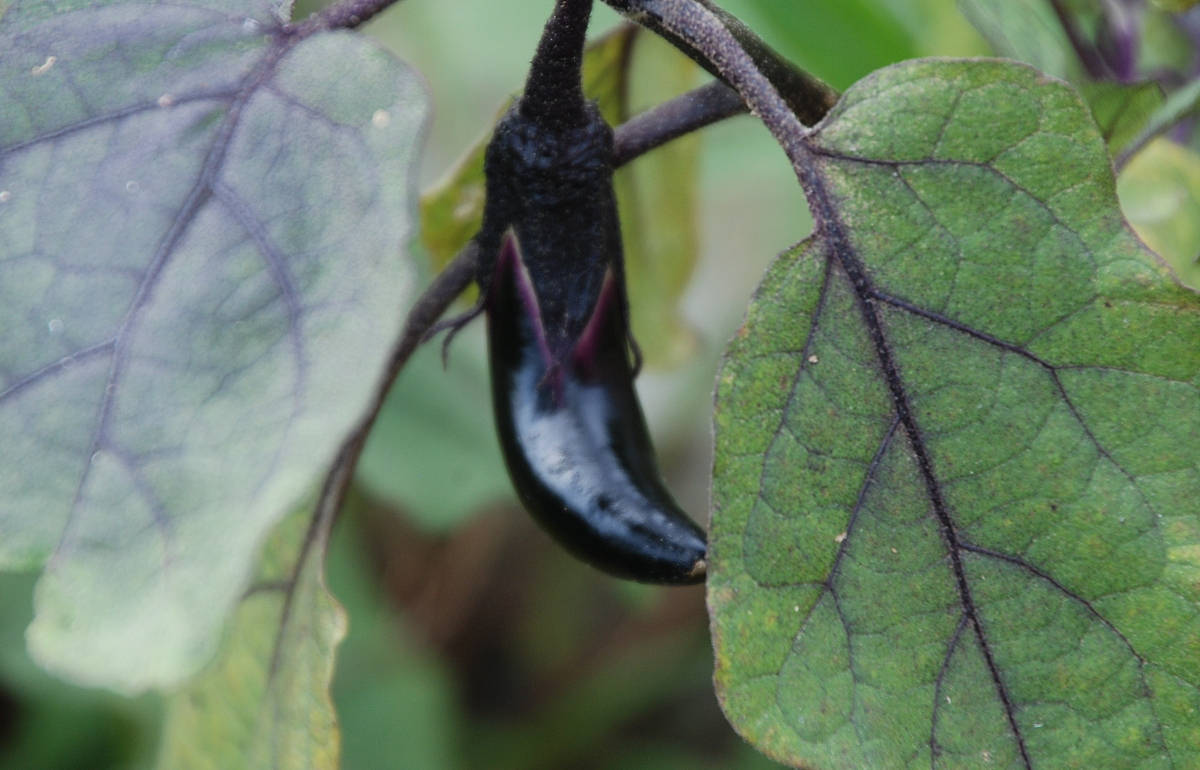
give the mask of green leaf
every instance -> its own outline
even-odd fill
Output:
[[[1196,75],[1193,68],[1196,52],[1196,45],[1184,22],[1159,7],[1145,7],[1140,20],[1141,32],[1138,61],[1138,70],[1147,73],[1174,72],[1186,77]]]
[[[1164,10],[1175,13],[1180,13],[1186,11],[1197,4],[1198,0],[1152,0],[1153,4]]]
[[[171,699],[158,766],[167,770],[237,770],[241,768],[338,768],[339,732],[329,692],[335,649],[346,633],[346,615],[325,587],[323,573],[329,522],[308,511],[294,513],[278,525],[267,542],[257,574],[236,610],[216,662]]]
[[[1023,61],[1051,75],[1075,81],[1083,80],[1083,69],[1060,23],[1047,0],[958,0],[958,5],[962,12],[989,42],[997,55]]]
[[[383,590],[392,585],[385,565],[370,556],[377,547],[348,502],[330,544],[327,567],[330,588],[346,608],[351,620],[347,636],[339,651],[337,670],[332,692],[342,730],[343,767],[349,770],[370,770],[374,768],[413,768],[417,770],[448,770],[464,767],[460,757],[464,741],[458,722],[456,688],[448,671],[428,642],[424,628],[415,622],[407,629],[404,616],[398,614],[395,592]],[[403,725],[403,737],[381,740],[381,736],[394,736],[397,725]]]
[[[727,0],[719,4],[765,35],[765,40],[798,66],[837,88],[842,88],[879,67],[918,55],[914,39],[890,5],[873,0],[843,0],[831,3],[791,3],[774,0]]]
[[[416,77],[387,54],[352,33],[280,36],[283,2],[108,0],[104,2],[17,2],[0,22],[0,328],[0,431],[7,455],[0,477],[0,569],[48,564],[37,589],[28,646],[43,666],[79,682],[130,691],[178,683],[212,656],[219,628],[245,586],[264,535],[308,490],[367,405],[416,283],[415,270],[398,253],[413,223],[408,178],[427,107]]]
[[[1190,767],[1200,765],[1200,443],[1200,295],[1182,287],[1134,237],[1120,215],[1106,149],[1076,92],[1026,67],[1006,62],[929,60],[890,67],[855,85],[804,144],[811,163],[806,181],[818,232],[771,267],[730,347],[718,384],[709,596],[717,661],[716,682],[726,713],[740,732],[772,756],[806,767]]]
[[[1142,120],[1137,135],[1130,138],[1125,149],[1117,161],[1118,168],[1125,166],[1131,156],[1156,137],[1164,133],[1170,128],[1197,110],[1200,105],[1200,76],[1193,79],[1167,97],[1162,103]]]
[[[996,54],[1025,62],[1049,74],[1069,80],[1077,85],[1085,99],[1114,158],[1138,142],[1139,136],[1163,105],[1164,97],[1161,86],[1154,81],[1126,83],[1092,81],[1086,74],[1048,0],[958,0],[963,12],[989,41]]]
[[[700,248],[697,227],[699,196],[700,136],[693,134],[676,139],[617,171],[614,182],[620,214],[633,329],[648,367],[670,367],[680,365],[696,350],[696,334],[680,315],[679,303],[692,278]],[[633,65],[626,88],[634,111],[644,109],[694,87],[699,67],[663,40],[642,34],[634,47]],[[641,77],[638,73],[653,73],[653,77]]]
[[[416,523],[429,532],[445,532],[456,527],[487,504],[512,499],[513,493],[495,435],[481,325],[475,325],[455,337],[447,367],[443,369],[440,344],[427,345],[417,350],[390,391],[368,439],[356,471],[356,478],[370,494],[381,497],[404,510]]]
[[[1117,187],[1123,210],[1139,236],[1168,262],[1185,284],[1200,290],[1200,156],[1195,152],[1165,139],[1160,139],[1151,143],[1134,157],[1120,174]]]
[[[436,269],[444,268],[478,231],[481,224],[485,199],[484,154],[491,135],[490,129],[487,135],[477,140],[447,173],[444,177],[422,193],[420,205],[420,235],[422,243],[429,252],[432,266]],[[507,102],[500,115],[509,108]]]
[[[1163,105],[1164,97],[1161,87],[1154,82],[1124,84],[1107,82],[1092,82],[1080,84],[1081,94],[1087,103],[1109,148],[1110,154],[1116,157],[1133,144]]]

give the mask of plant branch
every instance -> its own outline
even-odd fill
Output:
[[[738,93],[720,81],[714,81],[647,110],[620,125],[614,132],[614,166],[619,167],[633,159],[676,138],[729,117],[746,112],[746,107]]]
[[[341,446],[323,483],[314,514],[316,520],[331,520],[340,509],[353,477],[353,472],[372,426],[396,377],[420,344],[426,332],[473,280],[478,259],[478,247],[472,239],[436,277],[410,310],[401,334],[392,349],[387,366],[380,380],[371,406]]]
[[[726,24],[722,14],[705,0],[605,0],[619,10],[663,35],[679,41],[704,59],[707,68],[715,70],[721,78],[735,88],[751,111],[761,120],[784,150],[796,171],[803,179],[807,156],[803,143],[809,131],[789,102],[761,69],[759,64]]]
[[[819,121],[838,99],[837,91],[813,76],[796,68],[793,64],[772,49],[740,20],[706,0],[691,0],[694,4],[714,18],[725,34],[732,36],[740,48],[753,62],[757,71],[767,79],[787,104],[790,110],[805,124],[812,125]],[[714,60],[705,44],[691,38],[676,26],[667,23],[662,15],[654,10],[654,4],[640,0],[604,0],[614,9],[666,39],[715,76],[735,86]]]

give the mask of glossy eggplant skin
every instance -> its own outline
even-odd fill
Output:
[[[584,100],[580,83],[580,63],[592,0],[558,0],[533,61],[524,94],[499,123],[485,155],[486,199],[482,228],[476,238],[480,255],[478,278],[487,324],[494,413],[504,457],[520,499],[542,527],[574,554],[610,574],[643,582],[678,584],[701,582],[706,570],[706,535],[677,505],[662,484],[633,384],[637,354],[630,334],[619,220],[613,189],[613,134],[594,105]]]
[[[706,567],[706,534],[680,509],[661,482],[642,412],[632,385],[633,374],[627,351],[627,326],[620,306],[619,287],[611,271],[606,274],[590,317],[566,358],[554,357],[541,318],[537,294],[516,235],[509,231],[503,238],[488,291],[486,304],[493,403],[498,434],[511,478],[522,502],[543,528],[578,557],[615,576],[658,584],[688,584],[703,581]]]

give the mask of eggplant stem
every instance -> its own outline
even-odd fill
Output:
[[[747,109],[739,94],[722,81],[713,81],[653,107],[633,117],[614,130],[614,167],[620,167],[631,160],[672,140],[730,117],[746,113]]]
[[[342,444],[323,482],[320,495],[316,503],[314,515],[328,521],[332,527],[332,520],[341,509],[347,492],[354,476],[353,472],[372,426],[376,419],[393,382],[425,337],[428,330],[474,279],[479,253],[477,244],[472,239],[434,280],[413,305],[400,336],[393,346],[386,369],[380,378],[370,407]]]
[[[519,108],[522,115],[542,125],[566,128],[584,125],[587,119],[580,72],[587,28],[593,0],[558,0],[553,13],[547,23],[532,62]]]
[[[791,111],[804,125],[814,125],[831,109],[839,97],[838,92],[818,78],[800,69],[771,48],[739,19],[708,0],[690,0],[691,4],[706,12],[714,18],[721,29],[704,24],[688,29],[677,25],[678,8],[662,8],[647,0],[603,0],[613,9],[666,40],[717,78],[733,85],[726,62],[714,54],[716,48],[725,47],[710,35],[731,35],[743,53],[751,59],[756,70],[774,86]]]

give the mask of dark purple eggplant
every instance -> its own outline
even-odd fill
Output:
[[[680,584],[702,581],[706,569],[706,535],[675,503],[661,481],[642,412],[631,382],[641,361],[630,332],[619,222],[613,189],[613,142],[611,129],[581,93],[580,66],[591,0],[559,0],[538,47],[523,95],[499,123],[484,159],[487,196],[482,227],[476,239],[481,253],[478,277],[487,318],[493,401],[498,432],[509,472],[523,504],[546,530],[577,556],[612,574],[645,582]]]
[[[498,433],[510,476],[523,504],[547,531],[580,558],[613,575],[652,583],[683,584],[701,581],[705,573],[706,542],[704,533],[677,505],[661,482],[643,415],[632,385],[633,375],[627,348],[627,332],[612,272],[605,277],[592,315],[568,357],[555,360],[539,312],[538,297],[515,234],[504,237],[486,301],[493,402]]]

